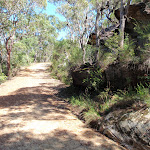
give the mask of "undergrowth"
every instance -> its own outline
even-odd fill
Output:
[[[7,78],[7,77],[4,73],[0,73],[0,84],[4,82]]]
[[[135,89],[130,88],[127,90],[122,90],[112,91],[108,88],[105,89],[97,94],[91,95],[93,94],[88,93],[80,92],[71,87],[69,90],[67,88],[66,92],[70,93],[74,93],[74,95],[72,97],[71,95],[67,97],[67,101],[73,105],[74,106],[76,106],[82,110],[84,110],[84,113],[82,114],[84,119],[87,124],[93,120],[100,118],[112,111],[120,109],[131,109],[134,111],[141,109],[143,107],[150,107],[150,85],[149,83],[145,86],[142,84],[138,84],[135,88]]]

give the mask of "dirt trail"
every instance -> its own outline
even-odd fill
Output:
[[[59,89],[64,86],[60,81],[50,78],[46,70],[49,64],[45,63],[41,63],[37,64],[34,64],[29,67],[22,69],[18,75],[10,80],[0,85],[0,150],[122,150],[124,149],[112,141],[100,134],[95,132],[91,129],[86,128],[84,124],[75,116],[70,112],[66,103],[58,98],[56,95]]]

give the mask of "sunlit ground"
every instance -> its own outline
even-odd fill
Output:
[[[23,69],[17,76],[10,80],[0,86],[0,146],[0,150],[65,150],[116,150],[123,149],[115,143],[100,134],[95,132],[90,129],[86,128],[84,124],[73,115],[71,114],[69,109],[69,105],[57,97],[57,93],[60,88],[64,86],[60,81],[50,78],[46,70],[48,64],[44,64],[35,64],[30,67]]]

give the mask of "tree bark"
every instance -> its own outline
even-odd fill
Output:
[[[10,39],[10,36],[7,40],[6,38],[6,43],[7,57],[7,75],[9,78],[11,69],[10,62],[10,57],[11,49],[9,48],[11,48],[8,43]]]
[[[83,62],[85,65],[86,61],[86,50],[83,44],[81,44],[81,46],[83,53]]]
[[[7,55],[7,73],[8,79],[10,76],[11,67],[10,62],[10,52],[8,52]]]
[[[0,46],[0,73],[4,72],[3,71],[2,67],[3,61],[3,54],[1,44]]]
[[[98,53],[99,49],[98,51],[100,45],[99,32],[99,23],[100,13],[100,9],[98,6],[97,10],[96,19],[95,26],[96,40],[96,50],[94,54],[94,63],[97,63],[98,61]]]
[[[84,21],[83,28],[85,30],[81,31],[79,30],[81,36],[80,37],[80,45],[83,52],[83,62],[85,65],[86,61],[86,55],[85,42],[84,37],[87,31],[87,21],[88,17],[87,19],[87,13]]]
[[[124,0],[121,0],[120,13],[120,36],[121,40],[120,43],[120,47],[123,48],[124,46],[124,36],[125,22],[125,17],[124,4]]]
[[[10,57],[13,45],[13,40],[15,32],[14,30],[13,36],[10,36],[10,37],[6,39],[6,43],[4,44],[6,44],[7,56],[7,75],[9,79],[11,68],[10,61]],[[9,42],[10,40],[10,44]]]
[[[131,0],[128,0],[126,8],[124,8],[125,0],[121,0],[120,13],[120,36],[121,40],[120,43],[120,47],[123,48],[124,46],[124,35],[125,23],[128,12],[129,7],[130,3]]]

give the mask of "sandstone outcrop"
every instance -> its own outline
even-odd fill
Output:
[[[104,114],[103,117],[95,122],[93,123],[96,125],[96,129],[110,138],[124,146],[130,150],[150,150],[150,109],[144,105],[137,110],[120,108],[112,111],[107,114]],[[134,87],[139,83],[150,82],[149,78],[145,78],[150,75],[150,50],[145,57],[143,54],[144,57],[142,61],[137,63],[130,61],[126,63],[117,60],[109,64],[106,68],[102,68],[103,70],[102,74],[103,76],[103,81],[100,86],[101,88],[108,87],[113,90],[120,89],[124,89],[130,86]],[[134,30],[135,24],[135,20],[140,24],[145,24],[150,22],[150,11],[146,4],[147,3],[140,3],[138,4],[130,5],[129,10],[126,21],[125,32],[129,33],[132,38],[137,40],[137,46],[138,44],[138,33]],[[87,81],[85,84],[84,79],[91,78],[90,71],[94,71],[96,68],[96,66],[88,64],[90,65],[83,65],[73,70],[72,71],[73,85],[82,87],[80,86],[86,87],[91,85]],[[101,36],[100,35],[101,44],[110,37],[113,36],[113,32],[118,32],[119,25],[115,25],[111,27],[104,30],[100,32]],[[90,38],[89,44],[95,45],[96,41],[96,35],[93,33]],[[119,20],[120,18],[120,14],[119,9],[115,11],[116,18]]]
[[[103,82],[100,83],[100,88],[105,88],[103,87],[109,86],[109,88],[113,90],[120,89],[124,89],[130,86],[134,87],[135,86],[139,83],[143,83],[148,80],[145,78],[149,73],[150,75],[150,60],[148,59],[142,64],[135,64],[131,63],[127,64],[124,64],[118,61],[116,61],[109,65],[103,70],[102,75],[103,76],[102,78]],[[82,67],[79,67],[72,71],[71,76],[72,74],[73,83],[75,86],[86,87],[90,86],[90,83],[88,82],[83,82],[87,79],[91,78],[90,73],[90,71],[94,71],[96,68],[96,66],[92,65],[87,66],[82,65]]]
[[[150,10],[149,5],[150,1],[140,3],[131,5],[129,7],[128,13],[126,17],[125,30],[125,32],[129,34],[132,39],[135,39],[139,42],[137,39],[138,38],[138,34],[134,29],[135,26],[138,22],[138,25],[142,25],[145,24],[150,23]],[[107,28],[101,30],[99,36],[101,45],[103,45],[105,40],[106,40],[114,35],[114,33],[119,33],[119,24],[115,24]],[[88,44],[92,45],[96,45],[96,34],[94,33],[92,33],[89,38]],[[119,22],[120,18],[120,9],[116,9],[118,10],[115,10],[115,16],[118,20]]]
[[[106,116],[103,121],[100,121],[100,126],[99,131],[107,136],[112,139],[120,143],[126,147],[130,150],[150,150],[150,108],[143,108],[139,110],[134,112],[133,112],[130,110],[127,111],[129,112],[124,112],[127,110],[119,110],[112,112],[111,112],[107,115]]]
[[[128,34],[133,38],[137,38],[138,34],[134,29],[135,25],[138,24],[138,25],[150,23],[150,8],[149,8],[147,3],[141,2],[143,3],[134,4],[129,6],[128,13],[126,17],[125,30],[126,33],[130,33]],[[115,10],[115,16],[119,21],[120,19],[120,9],[116,9],[118,10]]]
[[[141,49],[142,49],[146,40],[141,38],[140,37],[138,32],[134,30],[135,24],[136,22],[140,25],[150,23],[150,8],[148,7],[149,1],[145,1],[145,4],[144,2],[136,4],[130,5],[129,8],[126,21],[125,28],[125,33],[129,33],[130,37],[134,40],[135,44],[134,52],[137,59],[141,57],[141,53],[142,53],[142,57],[144,57],[142,61],[137,63],[129,62],[124,63],[117,60],[110,64],[105,68],[101,68],[104,70],[103,73],[104,81],[102,85],[101,86],[103,87],[109,84],[110,85],[112,89],[123,89],[129,86],[129,85],[133,86],[133,87],[137,85],[137,83],[144,82],[144,75],[146,75],[150,74],[150,59],[149,61],[150,52],[147,51],[147,53],[145,56],[144,54]],[[88,71],[92,69],[90,68],[95,68],[95,66],[88,66],[81,65],[85,67],[79,67],[76,69],[72,71],[72,76],[74,85],[83,86],[88,86],[88,84],[87,83],[83,83],[84,79],[89,78],[90,76]],[[107,39],[114,35],[114,33],[119,32],[119,24],[114,25],[108,28],[101,30],[100,35],[100,41],[101,45],[103,45]],[[88,43],[94,45],[96,44],[96,36],[93,32],[90,36],[90,39]],[[120,19],[120,11],[118,8],[115,12],[115,15],[118,20]],[[105,47],[105,48],[104,52],[108,52],[110,50],[106,48],[108,47],[102,46],[104,47],[101,46],[101,48]]]

